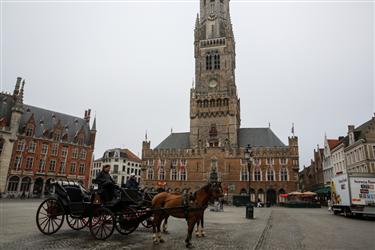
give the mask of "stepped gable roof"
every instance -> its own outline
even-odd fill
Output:
[[[189,140],[190,133],[188,132],[185,132],[181,133],[172,133],[158,145],[155,149],[186,149],[190,148],[190,138]]]
[[[355,140],[364,139],[365,137],[366,130],[370,127],[373,120],[374,119],[371,119],[369,120],[358,127],[354,129],[355,139]]]
[[[24,112],[21,118],[19,129],[21,133],[25,129],[26,125],[32,116],[33,116],[35,123],[35,133],[34,131],[36,137],[43,137],[45,131],[52,131],[59,122],[62,128],[62,132],[61,136],[67,135],[66,140],[69,142],[74,142],[75,137],[80,131],[82,128],[85,135],[85,144],[89,145],[90,135],[89,137],[90,130],[88,122],[82,118],[77,117],[57,112],[36,107],[28,105],[24,105]]]
[[[245,147],[248,145],[252,146],[262,147],[285,146],[285,145],[274,133],[270,128],[240,128],[238,131],[238,143],[240,147]]]

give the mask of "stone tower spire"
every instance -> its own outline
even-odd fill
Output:
[[[196,21],[194,33],[195,61],[195,87],[191,90],[190,103],[190,143],[192,147],[196,147],[200,144],[204,145],[219,146],[228,146],[228,144],[234,147],[238,147],[237,136],[237,131],[240,125],[240,104],[237,94],[237,90],[235,82],[235,45],[229,11],[229,0],[200,0],[200,14]]]

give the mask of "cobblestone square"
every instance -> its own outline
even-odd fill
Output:
[[[232,207],[226,206],[224,212],[212,212],[207,210],[205,216],[205,228],[207,236],[203,238],[197,238],[193,236],[193,249],[374,249],[375,221],[331,215],[326,208],[316,209],[296,209],[275,207],[271,208],[255,208],[255,220],[245,220],[245,209],[241,207]],[[2,200],[1,205],[1,232],[0,237],[1,249],[185,249],[184,241],[187,230],[186,221],[174,219],[169,220],[169,233],[163,236],[166,242],[157,246],[153,245],[151,229],[146,229],[141,226],[131,235],[123,236],[116,232],[106,241],[95,241],[87,229],[80,231],[73,231],[64,223],[63,227],[56,234],[49,236],[41,234],[38,230],[35,223],[35,213],[42,200],[29,200],[25,201],[13,200]]]

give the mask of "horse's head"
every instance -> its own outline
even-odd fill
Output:
[[[223,190],[221,186],[221,182],[211,182],[213,183],[209,183],[209,189],[210,193],[213,198],[219,198],[224,196],[223,194]]]

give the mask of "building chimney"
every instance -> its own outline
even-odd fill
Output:
[[[89,110],[85,110],[84,119],[88,124],[90,121],[90,119],[91,109],[87,109]]]
[[[348,133],[353,132],[355,127],[354,125],[348,125]]]
[[[16,95],[18,95],[22,79],[21,77],[17,77],[17,79],[15,87],[13,94]]]

